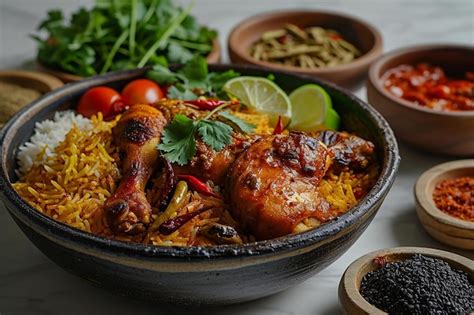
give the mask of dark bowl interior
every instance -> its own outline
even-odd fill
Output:
[[[142,76],[147,69],[138,69],[109,74],[70,84],[44,96],[25,108],[9,121],[0,138],[0,179],[1,197],[13,218],[34,244],[60,266],[100,286],[121,294],[160,302],[221,304],[247,301],[275,293],[304,280],[329,264],[345,252],[365,229],[377,211],[394,180],[399,164],[398,148],[393,133],[384,119],[372,107],[341,88],[317,79],[272,70],[276,83],[288,92],[306,83],[318,83],[331,95],[335,109],[341,114],[343,129],[369,139],[375,143],[380,166],[380,176],[368,195],[346,214],[316,229],[299,234],[242,245],[226,245],[210,247],[160,247],[110,240],[77,230],[48,218],[29,206],[16,194],[11,185],[17,178],[15,174],[17,148],[31,137],[36,122],[52,117],[55,111],[73,107],[82,93],[92,86],[103,85],[120,88],[130,81]],[[256,67],[242,66],[215,65],[209,67],[213,72],[234,69],[244,75],[268,76],[268,71]]]

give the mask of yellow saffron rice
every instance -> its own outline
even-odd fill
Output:
[[[73,126],[64,139],[54,150],[53,154],[44,159],[44,151],[37,156],[37,162],[13,185],[19,195],[33,207],[45,215],[78,229],[95,234],[116,239],[166,246],[214,245],[212,241],[198,234],[199,228],[212,222],[220,223],[234,227],[239,233],[243,242],[255,241],[253,237],[245,234],[240,230],[238,224],[232,217],[226,205],[219,199],[203,196],[195,192],[187,192],[185,205],[170,217],[174,217],[193,211],[202,203],[212,206],[212,210],[206,211],[192,219],[170,235],[161,235],[158,230],[150,230],[144,235],[131,237],[115,236],[108,228],[102,208],[105,201],[115,190],[120,178],[117,149],[113,144],[112,128],[116,125],[119,117],[112,121],[104,121],[100,115],[91,119],[92,128],[85,130]],[[331,204],[331,214],[337,216],[344,213],[357,203],[356,191],[365,192],[373,183],[376,172],[365,174],[353,174],[348,171],[337,175],[329,174],[320,182],[319,193]],[[256,125],[258,134],[268,134],[272,132],[268,117],[262,115],[245,113],[236,113],[239,117]],[[155,221],[160,214],[155,206],[157,197],[152,184],[146,193],[154,211],[153,217]],[[319,220],[307,219],[294,230],[298,232],[320,225]],[[151,183],[158,179],[152,178]]]

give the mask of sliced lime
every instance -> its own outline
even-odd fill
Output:
[[[290,100],[285,92],[273,82],[265,78],[249,76],[241,76],[228,81],[222,89],[231,96],[235,97],[241,101],[245,105],[255,110],[269,115],[273,123],[277,121],[278,116],[282,116],[283,121],[286,125],[291,117],[291,104]]]
[[[339,129],[340,121],[340,117],[338,113],[332,108],[328,111],[328,114],[323,124],[326,128],[333,130],[337,130]]]
[[[337,129],[339,125],[339,115],[332,108],[331,98],[324,89],[317,85],[313,84],[309,84],[300,87],[292,92],[289,97],[292,104],[292,118],[289,128],[293,130],[307,131],[308,132],[324,129]]]

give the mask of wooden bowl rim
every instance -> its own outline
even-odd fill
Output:
[[[48,92],[63,86],[63,82],[54,76],[36,71],[22,70],[2,70],[0,73],[0,79],[4,78],[8,78],[27,79],[27,80],[39,82],[43,84],[48,88]],[[45,93],[44,90],[40,92]]]
[[[375,26],[365,21],[354,16],[328,10],[277,10],[273,11],[261,13],[249,17],[238,23],[231,31],[228,37],[228,49],[237,55],[248,63],[265,67],[305,74],[325,74],[348,70],[368,63],[377,58],[382,54],[383,44],[382,36]],[[241,46],[236,37],[239,32],[250,24],[259,23],[269,20],[290,15],[300,15],[302,14],[306,15],[317,14],[321,14],[344,20],[348,20],[359,24],[365,27],[374,37],[374,45],[364,54],[353,61],[346,64],[318,69],[305,69],[297,67],[281,65],[263,61],[259,61],[251,57],[246,53],[242,52],[239,47]]]
[[[381,256],[402,255],[409,255],[420,254],[434,258],[438,258],[444,260],[454,268],[453,264],[463,266],[462,270],[469,274],[471,278],[474,277],[473,261],[466,257],[456,254],[438,249],[421,247],[394,247],[375,251],[362,256],[350,264],[344,273],[340,281],[341,287],[343,287],[344,292],[350,299],[353,303],[353,306],[369,314],[387,314],[368,302],[360,293],[360,288],[357,287],[354,280],[360,273],[363,268],[372,262],[374,258]],[[365,275],[365,274],[359,277],[362,279]],[[455,268],[459,269],[457,265]]]
[[[102,75],[104,74],[99,74],[89,77],[85,77],[73,74],[59,70],[53,69],[48,67],[43,64],[37,59],[36,62],[37,67],[40,71],[48,73],[51,75],[56,77],[63,81],[68,82],[74,82],[93,77]],[[212,49],[206,57],[207,63],[219,63],[221,56],[222,51],[221,50],[221,46],[219,41],[219,37],[216,37],[212,43]]]
[[[470,111],[444,111],[436,110],[417,105],[413,103],[397,97],[388,92],[383,86],[381,78],[383,76],[379,74],[380,70],[384,65],[392,60],[401,56],[415,52],[422,51],[429,54],[431,51],[447,49],[471,50],[474,55],[474,47],[472,46],[460,44],[437,44],[427,44],[408,46],[393,50],[385,54],[371,65],[368,72],[368,79],[378,93],[393,102],[414,111],[424,112],[428,114],[445,116],[466,117],[474,117],[474,110]]]
[[[458,160],[439,164],[427,170],[420,176],[416,182],[414,192],[416,201],[418,204],[421,211],[423,211],[432,218],[442,224],[466,230],[474,231],[474,222],[471,222],[454,217],[442,211],[435,206],[432,196],[427,195],[426,186],[435,180],[436,182],[441,175],[460,169],[474,169],[474,159],[466,159],[464,160]]]

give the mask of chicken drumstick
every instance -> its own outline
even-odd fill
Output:
[[[110,228],[116,233],[138,234],[144,232],[151,219],[151,207],[145,196],[145,187],[157,163],[158,153],[156,147],[159,143],[161,134],[167,122],[160,110],[148,105],[135,105],[124,114],[113,131],[115,143],[119,149],[121,160],[122,179],[115,193],[105,202],[104,211]]]

